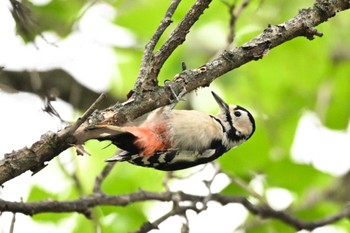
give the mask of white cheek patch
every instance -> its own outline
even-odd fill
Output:
[[[242,116],[238,118],[236,116],[234,123],[234,125],[237,131],[236,130],[236,134],[237,136],[241,136],[243,135],[248,136],[249,134],[252,130],[252,124],[250,120],[249,121],[248,113],[243,111],[240,112],[242,112]]]

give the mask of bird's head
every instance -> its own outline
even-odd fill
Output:
[[[220,121],[229,139],[233,141],[239,141],[243,140],[244,141],[250,138],[253,134],[255,130],[255,121],[252,115],[249,111],[242,107],[237,105],[229,105],[222,100],[216,93],[212,92],[214,98],[218,104],[220,108],[219,114],[218,112],[217,117]]]

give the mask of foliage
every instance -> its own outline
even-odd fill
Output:
[[[253,138],[245,144],[231,151],[217,161],[224,172],[240,177],[248,183],[255,177],[251,174],[259,173],[265,176],[264,188],[276,187],[285,188],[293,194],[294,198],[291,210],[301,217],[313,219],[337,212],[341,205],[335,201],[321,200],[308,209],[305,202],[311,192],[325,192],[336,178],[316,169],[309,164],[299,164],[291,159],[291,148],[299,119],[305,110],[315,111],[325,125],[334,129],[345,130],[348,124],[350,114],[349,101],[350,97],[349,56],[338,59],[339,51],[345,50],[349,51],[350,31],[346,30],[350,15],[345,11],[317,29],[325,35],[312,41],[301,38],[295,39],[272,50],[262,60],[251,62],[240,68],[230,72],[214,82],[212,86],[221,90],[227,102],[240,104],[254,111],[257,121],[257,130]],[[153,1],[111,1],[104,2],[115,8],[117,13],[112,23],[130,30],[138,41],[137,48],[115,48],[115,54],[120,58],[119,67],[122,82],[113,81],[109,94],[118,96],[125,95],[132,87],[136,79],[142,53],[142,48],[152,35],[163,16],[170,2],[161,0]],[[210,7],[191,31],[186,41],[170,58],[162,69],[159,82],[170,79],[181,70],[181,62],[185,62],[188,67],[199,67],[219,51],[225,48],[229,16],[227,6],[221,1],[214,1]],[[300,8],[311,5],[313,1],[252,1],[244,10],[237,23],[235,45],[240,45],[257,35],[269,24],[278,24],[295,15]],[[51,30],[62,36],[69,36],[74,30],[73,24],[82,16],[90,2],[53,0],[44,5],[33,5],[35,15],[39,20],[40,31]],[[141,189],[159,191],[164,188],[161,182],[164,176],[162,172],[132,166],[128,164],[120,164],[113,171],[102,186],[107,193],[123,194]],[[101,207],[94,211],[104,232],[125,232],[137,229],[147,218],[145,212],[146,206],[141,204],[124,207]],[[89,142],[88,149],[93,155],[105,153],[101,156],[92,156],[87,163],[78,169],[78,177],[85,192],[90,193],[95,177],[103,166],[102,159],[112,155],[114,149],[112,145],[106,152],[98,142]],[[291,228],[275,220],[260,222],[254,225],[255,216],[248,218],[243,227],[247,226],[247,232],[292,232]],[[66,193],[52,194],[34,185],[28,200],[38,200],[48,198],[61,199]],[[163,36],[160,42],[168,37],[172,27],[178,23],[193,1],[183,1],[175,15],[173,24]],[[80,216],[77,220],[74,232],[81,232],[83,228],[88,232],[94,232],[94,224],[88,223],[86,219]],[[224,188],[223,193],[233,195],[251,195],[244,190],[240,190],[234,183]],[[33,220],[54,222],[60,219],[54,214],[42,214]],[[328,100],[324,101],[320,96],[325,86],[329,92]],[[350,227],[344,220],[338,224]],[[85,175],[87,171],[91,171],[90,176]],[[202,98],[198,95],[192,98]],[[61,218],[67,218],[66,213]]]

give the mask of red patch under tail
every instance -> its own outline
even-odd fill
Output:
[[[154,129],[153,130],[149,128],[145,127],[126,127],[128,132],[129,132],[136,136],[137,138],[134,143],[139,148],[141,152],[139,154],[142,156],[148,157],[153,155],[154,154],[159,151],[163,151],[169,148],[169,142],[168,137],[164,136],[168,133],[167,132],[165,124],[160,124],[162,125],[159,125]]]

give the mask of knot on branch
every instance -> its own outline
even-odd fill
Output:
[[[273,25],[269,24],[267,28],[264,31],[265,34],[269,34],[270,37],[281,36],[282,36],[282,32],[286,30],[285,25],[281,24],[282,25]]]
[[[263,58],[263,57],[269,53],[270,49],[272,44],[270,40],[267,40],[263,41],[252,41],[242,45],[242,50],[243,48],[246,52],[247,56],[248,56],[254,60],[258,60]]]
[[[333,4],[330,0],[317,0],[314,5],[314,8],[318,10],[319,11],[319,15],[322,19],[322,21],[327,21],[329,17],[330,18],[333,17],[337,14],[336,13],[334,6],[334,2]]]
[[[227,61],[230,62],[234,62],[235,55],[236,54],[230,51],[226,50],[220,55]]]
[[[314,36],[322,37],[323,35],[323,33],[319,31],[314,27],[309,24],[305,23],[302,25],[306,28],[304,34],[304,35],[307,39],[312,40],[314,39]]]

